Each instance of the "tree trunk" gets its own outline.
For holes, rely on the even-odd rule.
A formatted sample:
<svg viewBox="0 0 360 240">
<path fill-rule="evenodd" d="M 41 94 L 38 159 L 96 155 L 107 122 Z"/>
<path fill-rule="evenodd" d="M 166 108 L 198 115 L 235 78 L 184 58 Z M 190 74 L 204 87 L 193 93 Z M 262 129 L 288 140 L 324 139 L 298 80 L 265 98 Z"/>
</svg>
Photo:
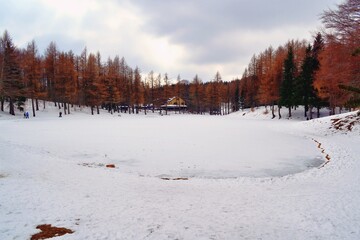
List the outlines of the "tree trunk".
<svg viewBox="0 0 360 240">
<path fill-rule="evenodd" d="M 4 111 L 4 97 L 1 97 L 1 111 Z"/>
<path fill-rule="evenodd" d="M 70 114 L 70 104 L 67 104 L 68 114 Z"/>
<path fill-rule="evenodd" d="M 39 106 L 38 99 L 35 100 L 36 104 L 36 111 L 39 111 Z"/>
<path fill-rule="evenodd" d="M 32 105 L 33 117 L 37 116 L 35 114 L 35 107 L 34 100 L 32 97 L 31 101 Z"/>
<path fill-rule="evenodd" d="M 276 116 L 274 113 L 274 102 L 271 107 L 272 117 L 273 120 Z"/>
<path fill-rule="evenodd" d="M 14 115 L 15 115 L 14 104 L 13 100 L 10 96 L 9 110 L 9 114 Z"/>
<path fill-rule="evenodd" d="M 310 119 L 313 119 L 313 113 L 312 112 L 313 106 L 311 106 L 310 105 L 309 110 Z"/>
<path fill-rule="evenodd" d="M 45 105 L 46 101 L 44 99 L 43 101 L 43 109 L 45 109 Z"/>
<path fill-rule="evenodd" d="M 97 114 L 100 114 L 99 110 L 99 106 L 98 105 L 96 106 L 97 110 Z"/>
<path fill-rule="evenodd" d="M 281 119 L 282 118 L 281 113 L 281 106 L 278 105 L 278 111 L 279 119 Z"/>
<path fill-rule="evenodd" d="M 64 115 L 68 114 L 67 113 L 66 103 L 64 104 L 63 102 L 62 105 L 64 109 Z"/>
<path fill-rule="evenodd" d="M 91 115 L 94 115 L 94 110 L 92 105 L 91 108 Z"/>
<path fill-rule="evenodd" d="M 292 117 L 291 112 L 291 107 L 288 108 L 289 112 L 289 116 L 287 117 L 291 118 Z"/>
<path fill-rule="evenodd" d="M 320 118 L 320 107 L 317 107 L 317 118 Z"/>
</svg>

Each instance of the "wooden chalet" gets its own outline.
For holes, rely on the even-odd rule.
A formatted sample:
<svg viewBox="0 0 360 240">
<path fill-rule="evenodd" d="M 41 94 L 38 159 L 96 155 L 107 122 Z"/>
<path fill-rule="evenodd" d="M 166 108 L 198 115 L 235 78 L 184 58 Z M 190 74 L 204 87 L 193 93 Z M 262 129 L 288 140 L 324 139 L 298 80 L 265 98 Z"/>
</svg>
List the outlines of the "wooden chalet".
<svg viewBox="0 0 360 240">
<path fill-rule="evenodd" d="M 182 98 L 178 97 L 173 97 L 167 100 L 166 104 L 161 105 L 161 109 L 167 109 L 169 111 L 183 111 L 187 110 L 187 107 L 186 103 Z"/>
</svg>

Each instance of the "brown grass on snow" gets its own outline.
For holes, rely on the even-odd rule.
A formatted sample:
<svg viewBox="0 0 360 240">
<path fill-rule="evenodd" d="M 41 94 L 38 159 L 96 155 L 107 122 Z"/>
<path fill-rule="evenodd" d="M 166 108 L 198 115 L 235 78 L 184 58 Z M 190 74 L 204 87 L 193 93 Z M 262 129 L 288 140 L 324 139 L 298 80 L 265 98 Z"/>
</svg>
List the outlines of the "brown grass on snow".
<svg viewBox="0 0 360 240">
<path fill-rule="evenodd" d="M 39 240 L 51 238 L 61 236 L 67 234 L 72 234 L 73 232 L 73 231 L 69 229 L 63 228 L 54 227 L 49 224 L 44 224 L 42 225 L 38 225 L 36 228 L 41 230 L 41 232 L 36 234 L 32 235 L 31 240 Z"/>
</svg>

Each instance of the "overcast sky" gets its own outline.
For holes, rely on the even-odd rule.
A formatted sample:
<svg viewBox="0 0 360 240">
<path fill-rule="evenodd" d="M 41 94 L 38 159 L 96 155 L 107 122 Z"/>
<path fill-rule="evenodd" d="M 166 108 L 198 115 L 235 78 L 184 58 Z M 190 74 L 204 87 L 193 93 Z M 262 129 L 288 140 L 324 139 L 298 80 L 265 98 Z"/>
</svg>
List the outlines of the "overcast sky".
<svg viewBox="0 0 360 240">
<path fill-rule="evenodd" d="M 167 72 L 174 82 L 179 73 L 182 79 L 190 80 L 197 74 L 205 81 L 211 80 L 218 70 L 225 81 L 241 76 L 252 55 L 260 52 L 269 46 L 277 47 L 290 39 L 311 39 L 311 35 L 321 26 L 319 16 L 323 10 L 336 7 L 342 0 L 153 0 L 0 0 L 0 28 L 2 32 L 7 29 L 18 47 L 25 47 L 28 42 L 35 39 L 41 54 L 51 41 L 55 41 L 59 49 L 65 51 L 72 50 L 79 55 L 85 45 L 90 52 L 100 51 L 104 60 L 115 55 L 123 56 L 131 67 L 139 66 L 143 74 L 151 71 L 163 73 Z"/>
</svg>

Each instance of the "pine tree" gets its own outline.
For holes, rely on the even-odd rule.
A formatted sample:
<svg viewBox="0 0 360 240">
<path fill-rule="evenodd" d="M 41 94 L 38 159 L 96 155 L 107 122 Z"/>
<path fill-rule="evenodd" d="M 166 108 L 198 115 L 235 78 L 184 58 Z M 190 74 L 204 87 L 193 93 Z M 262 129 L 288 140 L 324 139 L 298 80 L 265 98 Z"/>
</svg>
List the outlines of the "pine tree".
<svg viewBox="0 0 360 240">
<path fill-rule="evenodd" d="M 280 101 L 281 105 L 287 107 L 289 111 L 289 118 L 291 118 L 291 108 L 294 104 L 294 95 L 295 91 L 294 86 L 295 73 L 296 67 L 295 68 L 293 49 L 290 45 L 288 49 L 288 53 L 287 57 L 284 62 L 284 74 L 280 92 Z"/>
<path fill-rule="evenodd" d="M 314 99 L 315 91 L 312 86 L 313 81 L 314 67 L 312 54 L 312 47 L 309 45 L 306 50 L 305 57 L 302 64 L 301 69 L 300 75 L 297 79 L 296 93 L 295 96 L 297 103 L 300 104 L 304 105 L 304 117 L 307 117 L 307 113 L 309 109 L 310 99 Z"/>
</svg>

